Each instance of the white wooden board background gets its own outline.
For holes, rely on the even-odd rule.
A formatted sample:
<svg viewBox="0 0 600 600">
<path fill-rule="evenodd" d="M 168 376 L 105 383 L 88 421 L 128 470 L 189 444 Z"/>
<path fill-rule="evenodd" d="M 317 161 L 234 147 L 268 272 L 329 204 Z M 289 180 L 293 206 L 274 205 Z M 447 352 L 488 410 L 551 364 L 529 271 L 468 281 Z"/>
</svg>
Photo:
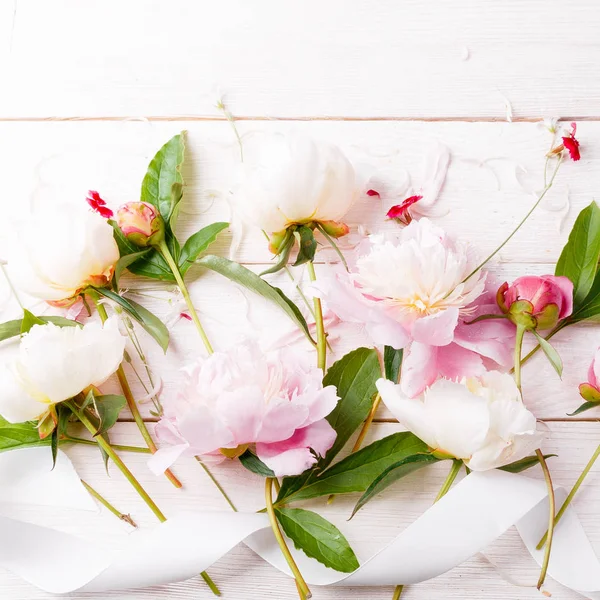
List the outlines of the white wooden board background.
<svg viewBox="0 0 600 600">
<path fill-rule="evenodd" d="M 315 0 L 287 3 L 270 0 L 168 0 L 0 0 L 0 169 L 3 215 L 22 213 L 41 202 L 78 201 L 87 189 L 98 189 L 114 205 L 137 198 L 140 181 L 149 158 L 166 139 L 181 129 L 188 129 L 187 188 L 181 228 L 182 237 L 206 223 L 229 217 L 227 200 L 239 152 L 230 127 L 214 105 L 221 96 L 238 119 L 243 137 L 293 128 L 339 143 L 363 172 L 376 172 L 391 180 L 408 174 L 418 187 L 423 157 L 436 140 L 448 145 L 453 161 L 439 203 L 441 225 L 479 246 L 482 255 L 496 246 L 532 203 L 526 189 L 538 188 L 549 135 L 534 121 L 553 116 L 578 120 L 584 158 L 579 164 L 566 163 L 546 204 L 501 253 L 493 271 L 509 279 L 522 274 L 550 272 L 576 215 L 600 190 L 600 11 L 592 0 L 473 1 Z M 568 329 L 555 340 L 567 366 L 561 383 L 539 357 L 525 369 L 526 402 L 549 429 L 545 450 L 560 454 L 552 463 L 555 482 L 570 487 L 600 439 L 597 412 L 584 419 L 565 418 L 578 404 L 577 384 L 584 380 L 589 361 L 600 339 L 596 325 Z M 445 474 L 440 468 L 413 475 L 365 508 L 351 523 L 344 522 L 355 499 L 338 499 L 331 507 L 315 504 L 342 527 L 361 558 L 366 558 L 430 505 Z M 275 340 L 289 325 L 274 309 L 215 276 L 193 272 L 192 295 L 216 347 L 223 348 L 259 325 L 266 339 Z M 450 573 L 404 591 L 408 600 L 537 598 L 537 590 L 511 585 L 486 560 L 477 556 Z M 293 584 L 241 546 L 210 570 L 227 599 L 297 598 Z M 212 510 L 227 507 L 194 461 L 176 465 L 186 491 L 175 491 L 166 480 L 148 474 L 143 455 L 124 456 L 167 515 L 181 509 Z M 152 526 L 152 517 L 115 469 L 108 480 L 93 448 L 75 448 L 69 452 L 83 476 L 143 526 Z M 176 385 L 178 366 L 202 350 L 190 324 L 182 320 L 173 328 L 174 345 L 166 359 L 145 339 L 150 360 L 164 379 L 166 394 Z M 533 586 L 537 569 L 512 531 L 486 551 L 489 557 L 516 580 Z M 104 510 L 97 516 L 53 514 L 48 524 L 89 536 L 123 536 L 129 531 Z M 242 509 L 261 508 L 261 482 L 234 464 L 217 469 L 218 476 Z M 71 596 L 83 599 L 211 598 L 199 579 L 163 588 Z M 599 477 L 595 468 L 575 504 L 592 542 L 600 552 Z M 314 588 L 315 599 L 390 599 L 391 588 Z M 4 600 L 42 600 L 50 597 L 3 571 L 0 575 L 0 596 Z M 169 314 L 169 288 L 131 278 L 143 302 L 160 315 Z M 270 259 L 262 238 L 248 234 L 235 257 L 257 271 Z M 375 223 L 383 207 L 362 201 L 353 212 L 353 221 Z M 114 442 L 140 444 L 136 427 L 126 419 L 115 428 Z M 382 410 L 371 436 L 384 436 L 400 427 Z M 335 346 L 339 354 L 361 343 L 360 333 L 348 329 Z M 550 581 L 546 585 L 553 598 L 571 600 L 579 596 Z M 7 218 L 0 223 L 0 250 L 8 238 Z M 19 514 L 40 520 L 39 512 L 23 509 Z M 215 251 L 228 253 L 226 235 Z M 508 104 L 512 109 L 514 123 L 506 122 Z M 561 227 L 560 209 L 569 206 Z M 278 280 L 292 294 L 290 282 Z"/>
</svg>

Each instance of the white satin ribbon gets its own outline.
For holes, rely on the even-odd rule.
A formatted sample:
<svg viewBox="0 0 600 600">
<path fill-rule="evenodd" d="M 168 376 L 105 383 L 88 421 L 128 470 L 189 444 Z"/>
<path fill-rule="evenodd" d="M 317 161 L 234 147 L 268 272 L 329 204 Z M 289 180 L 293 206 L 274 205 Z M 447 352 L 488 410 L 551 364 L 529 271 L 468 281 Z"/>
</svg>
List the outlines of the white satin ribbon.
<svg viewBox="0 0 600 600">
<path fill-rule="evenodd" d="M 105 547 L 60 531 L 0 515 L 0 566 L 17 574 L 30 583 L 48 592 L 60 594 L 76 591 L 103 591 L 152 586 L 185 580 L 208 568 L 238 544 L 244 542 L 271 565 L 290 576 L 289 570 L 272 535 L 265 514 L 200 512 L 175 516 L 156 528 L 137 532 L 127 537 L 119 548 Z M 547 498 L 544 482 L 496 470 L 484 473 L 471 473 L 384 548 L 349 575 L 338 573 L 296 551 L 294 555 L 309 585 L 373 586 L 418 583 L 440 575 L 482 550 L 515 524 L 532 556 L 540 563 L 544 553 L 534 550 L 547 525 Z M 48 473 L 48 448 L 33 448 L 0 454 L 0 509 L 15 502 L 43 503 L 77 509 L 90 509 L 90 502 L 69 459 L 61 452 L 55 470 Z M 581 593 L 588 598 L 600 600 L 600 564 L 575 513 L 569 509 L 557 527 L 549 573 L 556 581 Z M 564 490 L 558 490 L 558 503 L 565 498 Z"/>
</svg>

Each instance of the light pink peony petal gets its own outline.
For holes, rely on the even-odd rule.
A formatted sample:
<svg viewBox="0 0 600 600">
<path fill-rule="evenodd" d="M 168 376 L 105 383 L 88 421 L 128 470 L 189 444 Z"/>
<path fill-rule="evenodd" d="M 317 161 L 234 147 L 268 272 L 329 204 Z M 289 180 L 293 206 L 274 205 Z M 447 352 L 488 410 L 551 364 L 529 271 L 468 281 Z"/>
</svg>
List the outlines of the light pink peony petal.
<svg viewBox="0 0 600 600">
<path fill-rule="evenodd" d="M 437 360 L 437 365 L 438 377 L 443 377 L 452 380 L 458 380 L 464 377 L 470 377 L 484 374 L 486 371 L 481 358 L 478 354 L 453 343 L 443 347 L 438 347 Z"/>
<path fill-rule="evenodd" d="M 414 342 L 405 349 L 403 360 L 400 382 L 402 391 L 407 397 L 413 398 L 421 393 L 437 379 L 438 375 L 438 366 L 437 364 L 439 347 Z"/>
<path fill-rule="evenodd" d="M 175 463 L 177 459 L 189 449 L 189 444 L 185 443 L 174 446 L 170 446 L 159 449 L 156 453 L 151 456 L 147 464 L 149 468 L 155 475 L 159 475 L 163 473 L 171 466 Z"/>
<path fill-rule="evenodd" d="M 256 450 L 258 458 L 271 468 L 277 477 L 298 475 L 316 463 L 317 459 L 315 453 L 321 457 L 332 447 L 336 437 L 336 432 L 326 420 L 321 420 L 303 429 L 297 430 L 293 436 L 289 439 L 271 444 L 257 443 Z"/>
<path fill-rule="evenodd" d="M 450 343 L 453 339 L 454 335 L 454 331 L 458 323 L 459 312 L 458 308 L 448 308 L 436 314 L 420 318 L 413 323 L 411 330 L 412 337 L 414 341 L 435 346 L 444 346 Z"/>
</svg>

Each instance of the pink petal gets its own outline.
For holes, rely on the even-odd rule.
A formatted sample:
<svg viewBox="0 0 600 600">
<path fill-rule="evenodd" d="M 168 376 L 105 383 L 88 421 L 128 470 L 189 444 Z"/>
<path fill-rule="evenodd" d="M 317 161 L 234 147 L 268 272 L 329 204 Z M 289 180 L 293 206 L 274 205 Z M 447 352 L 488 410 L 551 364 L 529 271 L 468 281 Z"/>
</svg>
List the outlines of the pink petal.
<svg viewBox="0 0 600 600">
<path fill-rule="evenodd" d="M 480 375 L 486 372 L 483 362 L 480 356 L 476 353 L 461 347 L 454 343 L 447 346 L 438 348 L 437 361 L 438 376 L 448 379 L 454 380 L 458 380 L 464 377 L 470 377 Z"/>
<path fill-rule="evenodd" d="M 404 353 L 400 383 L 402 392 L 409 398 L 413 398 L 419 395 L 437 379 L 438 375 L 438 353 L 439 347 L 413 342 Z"/>
<path fill-rule="evenodd" d="M 156 453 L 151 456 L 147 464 L 152 473 L 156 475 L 159 475 L 163 473 L 183 454 L 189 449 L 189 445 L 187 444 L 181 444 L 174 446 L 170 446 L 159 449 Z"/>
<path fill-rule="evenodd" d="M 435 346 L 444 346 L 452 342 L 454 336 L 454 332 L 458 323 L 459 312 L 458 308 L 450 308 L 440 311 L 439 313 L 420 318 L 415 321 L 412 326 L 411 333 L 414 341 Z"/>
<path fill-rule="evenodd" d="M 322 420 L 302 429 L 298 430 L 287 440 L 270 444 L 260 443 L 255 444 L 258 458 L 271 468 L 277 477 L 298 475 L 316 463 L 317 459 L 315 454 L 322 456 L 331 448 L 336 438 L 336 432 L 326 420 Z"/>
</svg>

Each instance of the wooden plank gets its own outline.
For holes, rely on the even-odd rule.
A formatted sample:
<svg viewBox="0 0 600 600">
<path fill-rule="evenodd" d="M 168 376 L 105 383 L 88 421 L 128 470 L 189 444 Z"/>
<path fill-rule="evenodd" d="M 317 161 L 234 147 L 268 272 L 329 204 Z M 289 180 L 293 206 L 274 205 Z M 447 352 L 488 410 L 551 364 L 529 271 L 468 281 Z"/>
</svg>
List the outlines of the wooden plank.
<svg viewBox="0 0 600 600">
<path fill-rule="evenodd" d="M 550 134 L 540 125 L 527 123 L 421 123 L 347 122 L 276 123 L 244 122 L 238 125 L 244 140 L 267 132 L 298 131 L 339 144 L 356 166 L 362 189 L 374 175 L 384 187 L 412 181 L 412 188 L 382 201 L 362 195 L 346 218 L 351 225 L 363 224 L 368 231 L 393 230 L 398 226 L 384 217 L 387 209 L 423 185 L 423 162 L 439 141 L 451 150 L 452 162 L 435 211 L 435 221 L 456 236 L 471 241 L 483 258 L 501 243 L 533 204 L 532 191 L 542 189 L 544 158 L 550 144 Z M 188 130 L 188 156 L 184 172 L 187 186 L 179 229 L 183 238 L 210 222 L 230 219 L 229 200 L 239 162 L 239 148 L 228 123 L 210 122 L 153 123 L 130 122 L 0 123 L 0 174 L 5 185 L 1 201 L 6 214 L 0 225 L 0 257 L 3 241 L 12 229 L 10 214 L 25 212 L 30 205 L 58 202 L 82 202 L 87 189 L 98 189 L 112 206 L 139 198 L 139 186 L 150 158 L 169 137 L 183 129 Z M 566 162 L 541 207 L 499 255 L 499 261 L 555 263 L 577 213 L 591 202 L 600 186 L 600 158 L 593 140 L 600 136 L 600 123 L 584 123 L 579 128 L 583 157 L 579 163 Z M 272 259 L 261 232 L 248 228 L 235 258 L 243 263 L 266 263 Z M 231 236 L 223 235 L 215 249 L 222 253 L 229 252 Z"/>
<path fill-rule="evenodd" d="M 0 101 L 1 117 L 216 115 L 214 105 L 220 92 L 227 95 L 235 112 L 245 116 L 294 117 L 482 117 L 505 118 L 507 101 L 511 103 L 515 117 L 563 116 L 599 116 L 600 84 L 593 74 L 600 55 L 597 33 L 600 17 L 592 0 L 574 0 L 566 6 L 555 1 L 477 3 L 467 0 L 456 3 L 382 0 L 363 0 L 352 5 L 351 11 L 343 0 L 328 1 L 308 0 L 295 7 L 283 6 L 275 0 L 207 2 L 185 2 L 95 0 L 84 4 L 75 0 L 20 0 L 9 78 Z"/>
<path fill-rule="evenodd" d="M 365 560 L 401 531 L 430 505 L 446 475 L 447 465 L 441 464 L 410 476 L 372 501 L 350 522 L 346 521 L 357 496 L 339 497 L 328 507 L 322 498 L 306 503 L 338 525 L 352 544 L 361 560 Z M 425 598 L 429 600 L 482 598 L 520 600 L 539 597 L 534 587 L 538 569 L 524 549 L 515 531 L 510 531 L 485 551 L 489 558 L 514 579 L 532 587 L 517 587 L 506 582 L 500 573 L 479 555 L 447 574 L 406 590 L 407 599 Z M 144 455 L 122 454 L 125 461 L 166 514 L 172 515 L 180 511 L 227 510 L 227 505 L 194 460 L 188 459 L 179 462 L 175 470 L 184 482 L 184 490 L 175 490 L 165 479 L 153 477 L 146 468 Z M 291 581 L 279 574 L 245 547 L 240 546 L 209 570 L 221 588 L 225 598 L 270 597 L 292 600 L 296 593 Z M 551 423 L 544 451 L 560 453 L 551 463 L 555 483 L 570 487 L 600 440 L 600 425 L 588 423 L 584 424 Z M 141 527 L 154 526 L 153 517 L 118 471 L 112 467 L 109 479 L 94 448 L 80 446 L 67 449 L 81 476 L 123 511 L 130 512 Z M 99 514 L 22 507 L 11 514 L 85 536 L 93 536 L 101 542 L 129 535 L 130 528 L 102 509 Z M 241 510 L 253 511 L 263 507 L 261 480 L 235 463 L 227 463 L 213 468 L 214 473 Z M 115 592 L 106 594 L 73 594 L 76 600 L 155 598 L 211 598 L 210 593 L 197 578 L 183 583 L 145 590 Z M 595 467 L 575 501 L 575 506 L 589 537 L 596 549 L 600 549 L 600 532 L 595 501 L 600 491 L 599 467 Z M 314 597 L 323 600 L 345 599 L 368 600 L 389 599 L 391 588 L 314 588 Z M 7 599 L 47 600 L 51 597 L 35 589 L 9 573 L 0 572 L 0 588 Z M 110 434 L 114 443 L 136 444 L 138 437 L 134 424 L 120 423 Z M 574 600 L 580 596 L 549 580 L 546 587 L 555 600 Z M 369 439 L 379 438 L 399 430 L 396 424 L 375 424 Z M 538 469 L 531 469 L 526 476 L 541 478 Z"/>
</svg>

